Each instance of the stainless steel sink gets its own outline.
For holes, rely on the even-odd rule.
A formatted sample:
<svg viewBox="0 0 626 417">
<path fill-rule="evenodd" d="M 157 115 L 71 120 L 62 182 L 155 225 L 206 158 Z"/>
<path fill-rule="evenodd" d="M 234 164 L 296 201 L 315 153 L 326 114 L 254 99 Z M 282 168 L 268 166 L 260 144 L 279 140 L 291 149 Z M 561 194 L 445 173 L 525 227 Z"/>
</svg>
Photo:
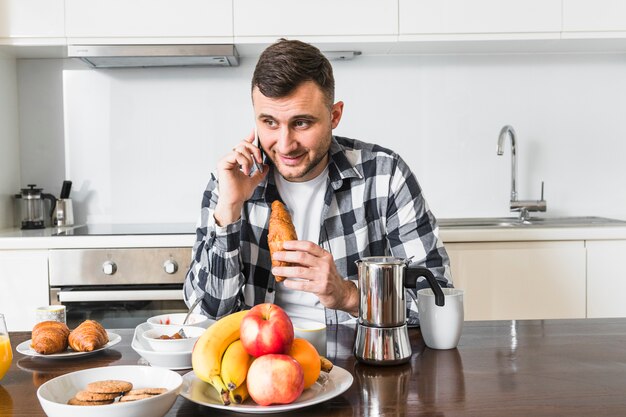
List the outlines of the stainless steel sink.
<svg viewBox="0 0 626 417">
<path fill-rule="evenodd" d="M 545 227 L 590 227 L 613 226 L 626 226 L 626 221 L 600 217 L 540 217 L 532 218 L 527 221 L 522 222 L 516 217 L 485 217 L 483 218 L 454 218 L 438 219 L 439 226 L 442 228 L 522 228 Z"/>
</svg>

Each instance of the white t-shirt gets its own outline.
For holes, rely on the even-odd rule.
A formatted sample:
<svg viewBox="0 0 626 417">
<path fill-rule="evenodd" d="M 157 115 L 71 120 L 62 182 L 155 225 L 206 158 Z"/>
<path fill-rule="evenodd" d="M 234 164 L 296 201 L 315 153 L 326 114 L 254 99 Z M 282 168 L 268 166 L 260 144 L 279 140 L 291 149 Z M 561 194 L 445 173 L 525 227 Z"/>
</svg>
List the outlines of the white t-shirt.
<svg viewBox="0 0 626 417">
<path fill-rule="evenodd" d="M 299 240 L 307 240 L 318 244 L 321 226 L 321 217 L 324 204 L 324 196 L 327 188 L 328 170 L 328 165 L 323 172 L 314 179 L 304 182 L 290 182 L 285 179 L 275 170 L 274 179 L 281 197 L 291 215 L 296 231 Z M 300 317 L 321 322 L 325 322 L 324 308 L 315 294 L 307 292 L 287 289 L 282 282 L 277 284 L 276 288 L 275 303 L 282 307 L 290 317 Z"/>
</svg>

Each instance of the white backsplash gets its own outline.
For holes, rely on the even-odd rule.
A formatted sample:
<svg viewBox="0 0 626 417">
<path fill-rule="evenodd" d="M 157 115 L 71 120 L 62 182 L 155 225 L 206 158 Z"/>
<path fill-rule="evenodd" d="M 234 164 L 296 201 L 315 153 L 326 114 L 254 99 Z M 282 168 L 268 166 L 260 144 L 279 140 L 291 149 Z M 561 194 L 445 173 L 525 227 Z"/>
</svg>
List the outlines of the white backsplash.
<svg viewBox="0 0 626 417">
<path fill-rule="evenodd" d="M 348 62 L 334 62 L 338 99 L 345 102 L 344 118 L 334 133 L 384 145 L 400 153 L 413 169 L 435 214 L 439 217 L 508 215 L 510 188 L 510 144 L 505 145 L 505 156 L 496 156 L 497 136 L 502 125 L 511 123 L 517 132 L 519 198 L 538 200 L 543 179 L 549 215 L 598 215 L 626 219 L 626 165 L 622 161 L 626 148 L 626 125 L 621 122 L 626 111 L 626 60 L 623 55 L 512 55 L 360 57 Z M 22 157 L 22 181 L 37 182 L 53 191 L 60 188 L 59 166 L 64 166 L 67 177 L 74 181 L 75 215 L 79 221 L 124 223 L 187 222 L 196 220 L 204 187 L 218 159 L 253 128 L 249 82 L 256 60 L 244 58 L 238 68 L 198 68 L 90 70 L 66 60 L 50 60 L 47 74 L 32 70 L 46 60 L 20 60 L 20 128 L 29 127 L 21 136 L 22 150 L 39 149 L 45 136 L 58 145 L 58 137 L 65 137 L 65 162 L 58 154 L 35 161 Z M 62 97 L 37 97 L 37 84 L 62 83 Z M 58 126 L 58 111 L 49 111 L 50 101 L 64 103 L 64 129 Z"/>
</svg>

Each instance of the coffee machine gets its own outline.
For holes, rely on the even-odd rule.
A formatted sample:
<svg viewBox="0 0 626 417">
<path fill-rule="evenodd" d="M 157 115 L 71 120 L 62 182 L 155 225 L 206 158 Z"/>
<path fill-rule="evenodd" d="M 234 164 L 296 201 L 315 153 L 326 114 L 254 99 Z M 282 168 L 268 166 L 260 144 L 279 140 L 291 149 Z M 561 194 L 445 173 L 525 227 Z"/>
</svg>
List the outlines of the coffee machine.
<svg viewBox="0 0 626 417">
<path fill-rule="evenodd" d="M 22 188 L 20 194 L 15 194 L 17 215 L 20 220 L 21 229 L 42 229 L 50 224 L 53 210 L 55 206 L 56 198 L 51 194 L 43 193 L 43 188 L 37 188 L 35 184 L 29 184 L 27 188 Z M 46 200 L 50 201 L 49 205 L 46 204 Z"/>
<path fill-rule="evenodd" d="M 418 277 L 425 277 L 436 297 L 436 305 L 443 306 L 445 301 L 443 291 L 429 269 L 420 267 L 408 267 L 410 260 L 394 257 L 367 257 L 356 261 L 358 269 L 359 305 L 359 313 L 354 350 L 354 354 L 359 361 L 369 364 L 380 365 L 393 365 L 408 362 L 412 353 L 409 340 L 406 319 L 406 293 L 405 288 L 416 288 Z"/>
</svg>

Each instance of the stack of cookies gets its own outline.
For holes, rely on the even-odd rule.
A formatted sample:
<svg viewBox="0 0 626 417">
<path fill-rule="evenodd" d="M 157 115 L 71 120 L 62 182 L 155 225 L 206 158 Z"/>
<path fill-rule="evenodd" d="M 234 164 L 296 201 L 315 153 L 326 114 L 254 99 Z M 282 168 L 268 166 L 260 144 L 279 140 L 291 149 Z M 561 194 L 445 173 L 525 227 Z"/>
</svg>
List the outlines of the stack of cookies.
<svg viewBox="0 0 626 417">
<path fill-rule="evenodd" d="M 103 380 L 89 383 L 85 389 L 77 392 L 74 397 L 69 400 L 67 404 L 74 405 L 93 406 L 110 404 L 114 402 L 119 398 L 120 402 L 134 401 L 155 396 L 166 392 L 166 388 L 145 388 L 132 390 L 133 386 L 130 382 L 119 380 Z"/>
</svg>

